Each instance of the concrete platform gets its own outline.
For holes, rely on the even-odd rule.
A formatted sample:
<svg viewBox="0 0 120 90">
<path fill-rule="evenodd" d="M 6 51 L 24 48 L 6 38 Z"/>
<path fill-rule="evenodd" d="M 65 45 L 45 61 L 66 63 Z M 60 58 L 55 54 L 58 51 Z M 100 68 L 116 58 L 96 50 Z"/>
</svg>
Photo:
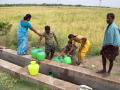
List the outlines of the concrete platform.
<svg viewBox="0 0 120 90">
<path fill-rule="evenodd" d="M 4 70 L 4 71 L 8 72 L 13 75 L 21 78 L 32 82 L 38 84 L 46 86 L 49 90 L 78 90 L 79 87 L 77 87 L 79 86 L 65 81 L 54 78 L 40 73 L 39 75 L 35 76 L 31 76 L 28 74 L 26 69 L 19 66 L 11 63 L 4 60 L 0 59 L 0 69 Z"/>
<path fill-rule="evenodd" d="M 18 65 L 24 67 L 29 64 L 29 63 L 31 59 L 32 58 L 27 56 L 29 55 L 19 56 L 16 54 L 16 51 L 9 49 L 4 49 L 2 50 L 4 51 L 0 52 L 0 59 L 3 59 L 10 62 Z"/>
<path fill-rule="evenodd" d="M 87 85 L 91 87 L 95 90 L 120 90 L 120 77 L 112 77 L 110 76 L 106 77 L 103 75 L 97 74 L 94 72 L 90 70 L 76 66 L 61 64 L 51 61 L 47 60 L 44 61 L 40 63 L 41 67 L 41 73 L 46 74 L 48 74 L 49 71 L 52 71 L 54 73 L 55 77 L 63 80 L 71 82 L 75 84 L 79 84 L 77 85 L 83 84 Z M 15 51 L 8 49 L 6 50 L 2 50 L 4 51 L 0 53 L 1 56 L 0 57 L 3 59 L 7 60 L 11 62 L 19 65 L 24 67 L 25 66 L 30 62 L 32 58 L 31 57 L 30 55 L 21 56 L 17 56 Z"/>
</svg>

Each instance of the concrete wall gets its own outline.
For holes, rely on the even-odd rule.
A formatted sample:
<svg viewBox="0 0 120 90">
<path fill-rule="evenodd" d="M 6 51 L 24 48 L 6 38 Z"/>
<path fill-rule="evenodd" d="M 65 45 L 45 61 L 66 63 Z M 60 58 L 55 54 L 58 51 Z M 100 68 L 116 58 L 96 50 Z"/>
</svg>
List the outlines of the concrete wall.
<svg viewBox="0 0 120 90">
<path fill-rule="evenodd" d="M 27 69 L 25 68 L 23 68 L 19 66 L 8 62 L 4 60 L 1 60 L 0 58 L 0 69 L 1 69 L 12 74 L 13 75 L 21 78 L 32 82 L 33 83 L 39 84 L 46 87 L 47 88 L 49 89 L 47 90 L 78 90 L 79 86 L 76 85 L 65 81 L 54 78 L 43 74 L 40 74 L 36 76 L 31 76 L 27 73 Z"/>
<path fill-rule="evenodd" d="M 84 84 L 89 86 L 95 89 L 96 90 L 120 90 L 120 77 L 104 77 L 101 75 L 91 71 L 87 69 L 76 66 L 61 64 L 51 61 L 47 60 L 44 61 L 40 63 L 41 67 L 40 70 L 41 68 L 40 72 L 44 74 L 48 74 L 48 72 L 53 72 L 55 76 L 56 77 L 61 79 L 67 81 L 80 85 L 80 84 Z M 30 55 L 24 56 L 20 57 L 22 56 L 18 56 L 17 57 L 16 52 L 9 50 L 4 50 L 1 54 L 1 58 L 7 60 L 11 62 L 16 63 L 21 66 L 25 66 L 29 63 L 31 59 Z"/>
<path fill-rule="evenodd" d="M 0 58 L 10 62 L 18 65 L 24 67 L 29 64 L 29 63 L 31 60 L 31 56 L 30 55 L 18 56 L 16 53 L 16 51 L 9 49 L 3 49 L 2 53 L 1 51 L 0 54 Z"/>
<path fill-rule="evenodd" d="M 45 74 L 46 74 L 50 71 L 54 73 L 55 77 L 57 77 L 57 78 L 65 80 L 79 85 L 82 84 L 83 84 L 87 85 L 91 87 L 95 90 L 120 90 L 120 78 L 118 77 L 104 77 L 101 75 L 95 73 L 87 69 L 76 66 L 69 65 L 65 65 L 49 61 L 43 61 L 45 62 L 41 62 L 41 72 Z"/>
</svg>

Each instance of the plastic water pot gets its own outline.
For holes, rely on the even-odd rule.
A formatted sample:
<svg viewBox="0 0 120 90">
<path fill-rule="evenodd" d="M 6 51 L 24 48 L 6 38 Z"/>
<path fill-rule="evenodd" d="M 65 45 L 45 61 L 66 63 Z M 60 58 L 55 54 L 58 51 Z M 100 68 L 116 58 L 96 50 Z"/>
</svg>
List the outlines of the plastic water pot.
<svg viewBox="0 0 120 90">
<path fill-rule="evenodd" d="M 62 63 L 63 59 L 63 58 L 59 56 L 60 57 L 54 57 L 52 60 L 59 63 Z"/>
<path fill-rule="evenodd" d="M 44 61 L 46 56 L 45 52 L 41 51 L 43 52 L 38 52 L 37 55 L 37 60 L 40 61 Z"/>
<path fill-rule="evenodd" d="M 29 74 L 33 76 L 38 75 L 40 66 L 38 66 L 40 65 L 35 62 L 37 61 L 31 61 L 29 65 L 28 64 L 28 68 Z"/>
<path fill-rule="evenodd" d="M 94 90 L 92 88 L 86 85 L 80 85 L 80 89 L 78 90 Z"/>
<path fill-rule="evenodd" d="M 69 56 L 65 55 L 64 54 L 64 59 L 63 63 L 68 64 L 72 64 L 71 58 Z"/>
<path fill-rule="evenodd" d="M 35 48 L 31 50 L 31 52 L 32 58 L 36 59 L 37 57 L 37 53 L 43 50 L 39 48 Z"/>
</svg>

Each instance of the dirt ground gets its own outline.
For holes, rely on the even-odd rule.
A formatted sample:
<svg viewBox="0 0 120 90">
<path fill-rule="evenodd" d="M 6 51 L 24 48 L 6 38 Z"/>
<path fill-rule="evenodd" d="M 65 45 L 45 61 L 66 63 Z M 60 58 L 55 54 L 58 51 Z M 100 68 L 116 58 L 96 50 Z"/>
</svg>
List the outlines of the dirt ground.
<svg viewBox="0 0 120 90">
<path fill-rule="evenodd" d="M 85 59 L 83 63 L 79 65 L 80 67 L 92 70 L 95 72 L 96 72 L 102 69 L 102 60 L 101 56 L 93 56 L 95 57 L 90 57 L 86 59 Z M 113 68 L 111 72 L 111 76 L 120 76 L 120 55 L 118 56 L 117 57 L 114 63 Z M 109 66 L 109 61 L 107 61 L 107 71 Z M 58 55 L 59 55 L 59 53 L 55 53 L 55 56 L 54 57 Z"/>
<path fill-rule="evenodd" d="M 97 72 L 97 71 L 102 69 L 102 60 L 101 56 L 95 56 L 97 57 L 92 57 L 88 59 L 83 60 L 85 61 L 79 66 L 81 67 L 89 69 L 94 71 Z M 116 59 L 114 63 L 113 68 L 111 74 L 113 76 L 120 76 L 120 54 Z M 109 61 L 107 61 L 107 71 L 108 69 Z"/>
<path fill-rule="evenodd" d="M 84 59 L 83 63 L 79 65 L 80 67 L 92 70 L 96 72 L 97 72 L 97 71 L 102 69 L 102 57 L 100 56 L 94 56 L 92 57 L 91 57 Z M 120 76 L 120 55 L 118 56 L 117 56 L 115 61 L 114 62 L 113 68 L 111 72 L 111 76 L 112 75 Z M 109 60 L 107 60 L 107 67 L 106 65 L 107 69 L 108 71 L 109 64 Z M 59 55 L 58 51 L 57 53 L 55 53 L 54 57 L 58 56 Z M 75 63 L 75 62 L 74 61 L 74 63 Z"/>
</svg>

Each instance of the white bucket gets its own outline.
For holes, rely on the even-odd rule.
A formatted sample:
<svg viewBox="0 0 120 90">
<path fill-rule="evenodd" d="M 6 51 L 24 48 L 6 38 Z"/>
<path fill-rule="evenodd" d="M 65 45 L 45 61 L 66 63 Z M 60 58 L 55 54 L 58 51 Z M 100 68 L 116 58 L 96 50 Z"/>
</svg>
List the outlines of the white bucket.
<svg viewBox="0 0 120 90">
<path fill-rule="evenodd" d="M 79 90 L 93 90 L 91 87 L 84 85 L 80 85 Z"/>
</svg>

